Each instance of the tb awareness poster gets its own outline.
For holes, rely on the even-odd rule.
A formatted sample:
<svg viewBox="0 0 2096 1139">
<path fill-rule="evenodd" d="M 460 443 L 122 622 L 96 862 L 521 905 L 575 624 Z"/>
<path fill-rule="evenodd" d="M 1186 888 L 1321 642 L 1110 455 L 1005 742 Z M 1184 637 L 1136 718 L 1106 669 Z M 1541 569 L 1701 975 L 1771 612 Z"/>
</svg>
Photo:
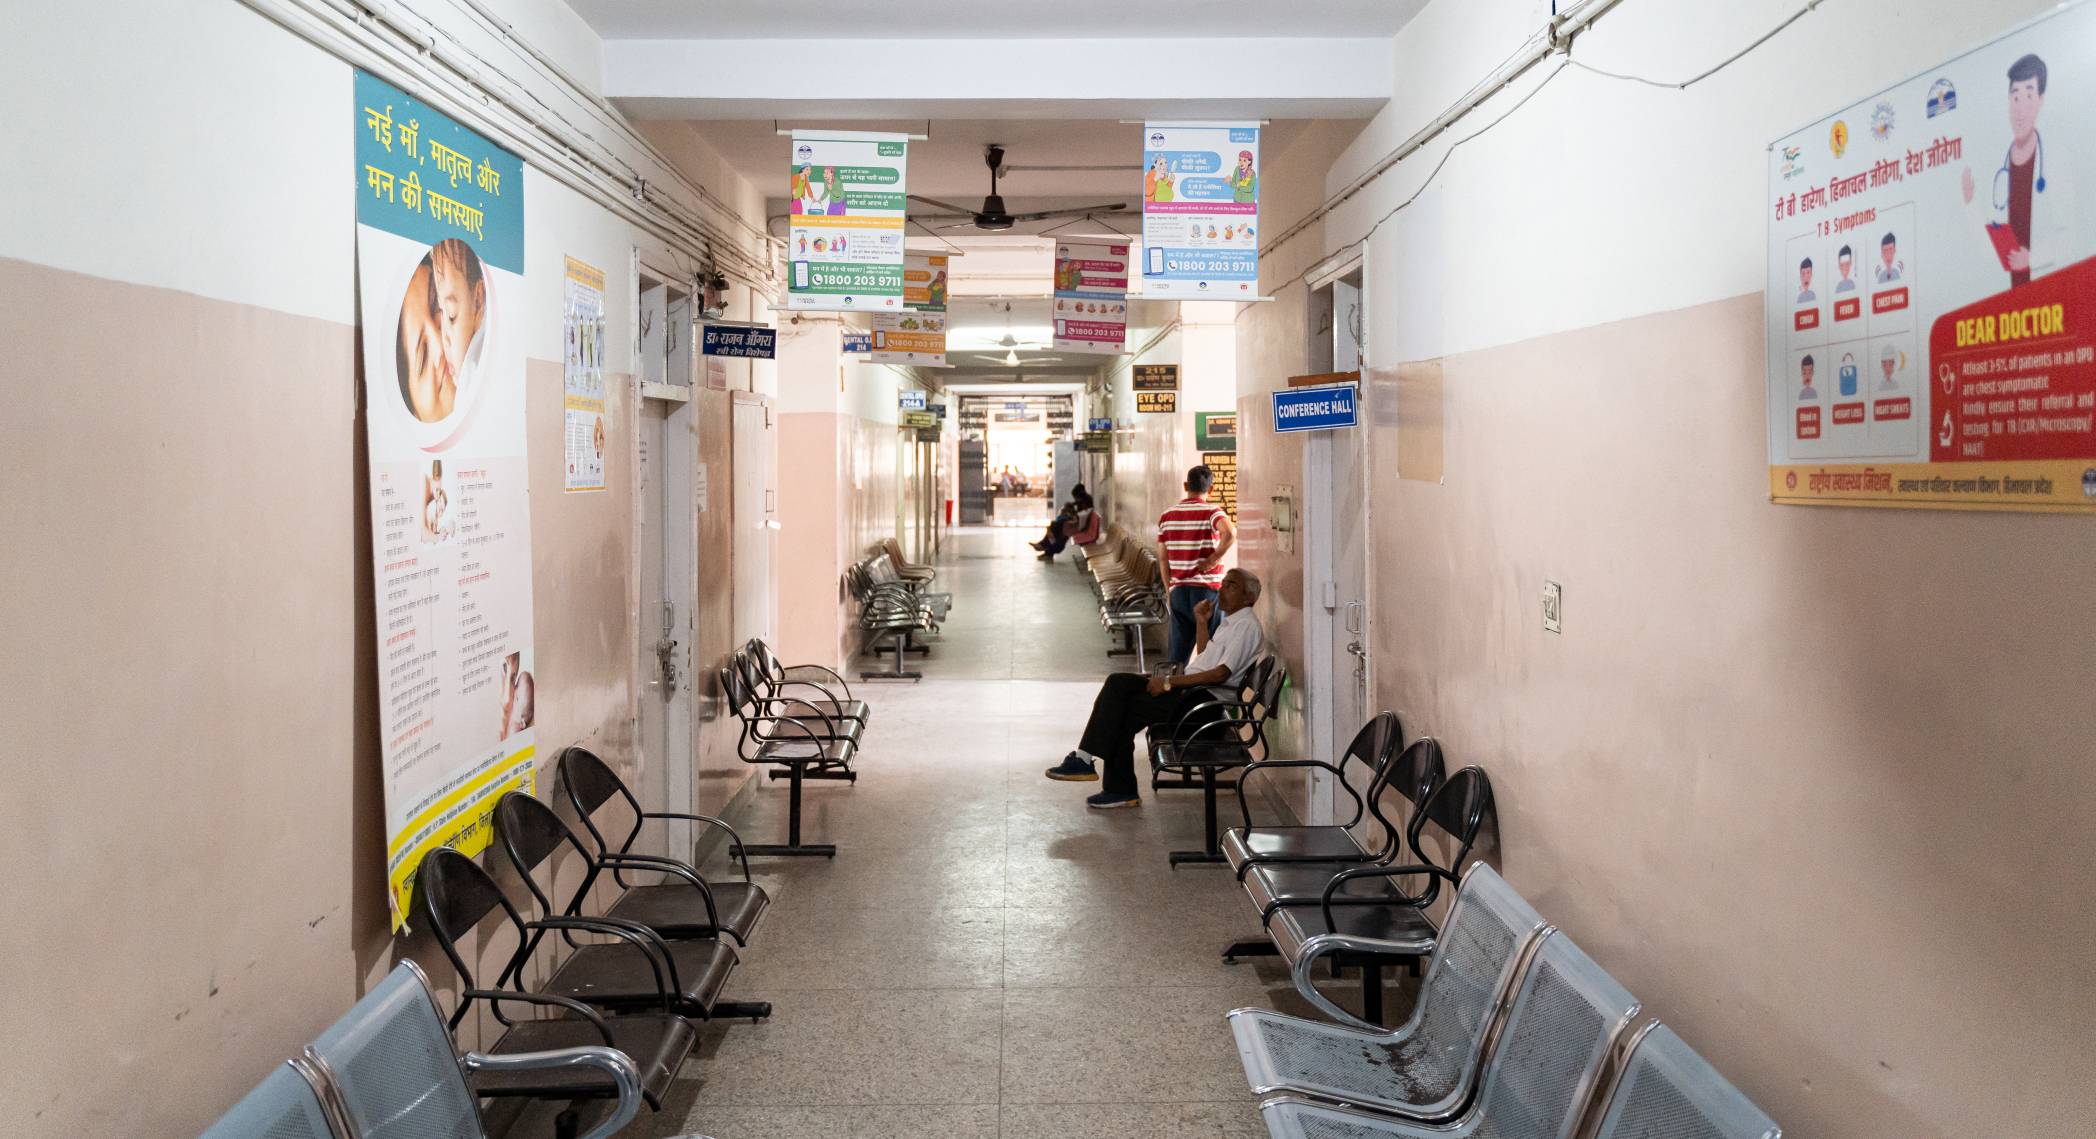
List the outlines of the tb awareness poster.
<svg viewBox="0 0 2096 1139">
<path fill-rule="evenodd" d="M 946 323 L 948 256 L 944 254 L 908 253 L 905 262 L 903 312 L 878 312 L 873 317 L 871 362 L 926 367 L 946 367 Z"/>
<path fill-rule="evenodd" d="M 447 844 L 474 855 L 488 846 L 492 805 L 506 791 L 533 788 L 535 693 L 525 419 L 524 205 L 521 160 L 390 85 L 359 71 L 354 86 L 357 237 L 375 591 L 388 886 L 395 929 L 404 924 L 415 872 L 426 853 Z"/>
<path fill-rule="evenodd" d="M 565 492 L 605 490 L 605 387 L 603 361 L 606 330 L 604 311 L 604 272 L 573 258 L 565 258 L 563 329 L 565 410 L 564 424 Z"/>
<path fill-rule="evenodd" d="M 1767 301 L 1770 496 L 1781 503 L 2069 511 L 2096 511 L 2096 227 L 2088 213 L 2096 195 L 2080 193 L 2088 168 L 2077 146 L 2096 119 L 2096 5 L 2080 4 L 2043 17 L 1776 142 L 1769 152 L 1770 229 Z"/>
<path fill-rule="evenodd" d="M 789 189 L 789 308 L 803 310 L 900 311 L 903 306 L 907 136 L 859 132 L 795 133 L 792 137 L 792 160 Z"/>
<path fill-rule="evenodd" d="M 1053 287 L 1053 348 L 1059 351 L 1120 353 L 1124 347 L 1130 247 L 1126 242 L 1059 241 L 1056 247 Z"/>
<path fill-rule="evenodd" d="M 1151 124 L 1146 125 L 1143 161 L 1143 296 L 1182 299 L 1252 299 L 1257 287 L 1259 129 L 1256 124 Z"/>
</svg>

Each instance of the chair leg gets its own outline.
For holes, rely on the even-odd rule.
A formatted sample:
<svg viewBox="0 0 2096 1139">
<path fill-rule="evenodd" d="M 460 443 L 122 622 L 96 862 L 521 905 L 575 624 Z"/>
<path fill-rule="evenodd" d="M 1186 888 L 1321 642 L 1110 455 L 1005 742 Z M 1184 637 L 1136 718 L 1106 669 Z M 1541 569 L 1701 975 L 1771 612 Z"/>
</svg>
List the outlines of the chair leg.
<svg viewBox="0 0 2096 1139">
<path fill-rule="evenodd" d="M 1221 957 L 1225 963 L 1234 964 L 1240 958 L 1274 957 L 1280 955 L 1279 949 L 1267 936 L 1254 939 L 1245 939 L 1232 942 L 1223 949 Z"/>
<path fill-rule="evenodd" d="M 1361 967 L 1363 1004 L 1363 1019 L 1378 1026 L 1384 1024 L 1383 971 L 1380 964 L 1364 963 Z"/>
<path fill-rule="evenodd" d="M 1191 864 L 1220 864 L 1227 862 L 1219 850 L 1216 769 L 1211 766 L 1203 768 L 1202 784 L 1204 815 L 1205 845 L 1202 851 L 1175 851 L 1168 854 L 1168 862 L 1173 867 Z"/>
<path fill-rule="evenodd" d="M 787 844 L 747 844 L 738 852 L 743 855 L 776 856 L 835 857 L 837 847 L 833 844 L 802 844 L 801 839 L 801 820 L 804 765 L 796 764 L 789 767 L 789 840 Z"/>
<path fill-rule="evenodd" d="M 1143 628 L 1138 625 L 1127 626 L 1137 660 L 1137 672 L 1142 673 L 1147 673 Z"/>
<path fill-rule="evenodd" d="M 574 1139 L 580 1132 L 580 1115 L 578 1105 L 572 1101 L 555 1116 L 555 1139 Z"/>
</svg>

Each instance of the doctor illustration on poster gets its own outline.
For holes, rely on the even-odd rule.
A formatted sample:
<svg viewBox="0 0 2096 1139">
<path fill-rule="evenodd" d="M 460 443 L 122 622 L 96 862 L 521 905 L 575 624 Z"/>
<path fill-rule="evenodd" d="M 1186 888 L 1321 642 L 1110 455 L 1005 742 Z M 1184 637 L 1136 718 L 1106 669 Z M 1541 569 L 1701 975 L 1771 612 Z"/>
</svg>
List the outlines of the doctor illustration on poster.
<svg viewBox="0 0 2096 1139">
<path fill-rule="evenodd" d="M 2060 130 L 2048 136 L 2040 120 L 2051 83 L 2050 69 L 2042 55 L 2031 53 L 2019 57 L 2006 71 L 2007 125 L 1999 163 L 1984 191 L 1981 176 L 1969 165 L 1962 174 L 1962 192 L 1967 205 L 1988 207 L 1982 229 L 2014 286 L 2062 266 L 2073 250 L 2072 162 Z"/>
</svg>

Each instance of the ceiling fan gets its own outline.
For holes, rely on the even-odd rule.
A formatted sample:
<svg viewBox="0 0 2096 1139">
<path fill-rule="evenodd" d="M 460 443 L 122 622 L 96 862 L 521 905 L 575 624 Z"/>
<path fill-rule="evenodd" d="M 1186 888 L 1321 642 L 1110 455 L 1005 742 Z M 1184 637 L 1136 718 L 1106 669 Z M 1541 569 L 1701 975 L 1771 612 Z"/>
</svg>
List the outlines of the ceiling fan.
<svg viewBox="0 0 2096 1139">
<path fill-rule="evenodd" d="M 928 220 L 969 219 L 938 227 L 943 230 L 971 228 L 987 231 L 1010 230 L 1016 223 L 1121 211 L 1127 208 L 1126 202 L 1104 203 L 1098 205 L 1012 214 L 1007 210 L 1004 199 L 997 191 L 998 175 L 1004 164 L 1005 149 L 996 143 L 985 147 L 985 160 L 990 172 L 990 190 L 979 210 L 913 194 L 907 195 L 909 200 L 937 207 L 948 213 L 917 215 L 912 219 L 921 222 Z"/>
</svg>

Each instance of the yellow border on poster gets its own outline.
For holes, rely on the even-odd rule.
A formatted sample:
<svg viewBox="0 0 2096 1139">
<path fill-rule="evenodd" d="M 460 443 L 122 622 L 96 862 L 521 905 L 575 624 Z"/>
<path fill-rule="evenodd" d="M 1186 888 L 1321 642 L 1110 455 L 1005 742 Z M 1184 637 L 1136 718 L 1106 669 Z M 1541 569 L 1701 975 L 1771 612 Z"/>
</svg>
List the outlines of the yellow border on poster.
<svg viewBox="0 0 2096 1139">
<path fill-rule="evenodd" d="M 1837 505 L 1882 508 L 1978 510 L 2096 514 L 2096 499 L 2084 487 L 2096 485 L 2089 475 L 2096 463 L 2077 460 L 2027 460 L 2003 462 L 1779 465 L 1769 467 L 1771 500 L 1784 505 Z"/>
<path fill-rule="evenodd" d="M 493 837 L 489 821 L 493 803 L 512 790 L 535 793 L 535 746 L 528 746 L 484 770 L 424 809 L 399 830 L 389 851 L 389 896 L 393 909 L 393 927 L 397 930 L 405 924 L 415 875 L 423 858 L 432 850 L 448 845 L 471 857 L 486 849 Z M 402 857 L 400 842 L 468 802 L 487 804 L 487 809 L 460 813 L 446 825 L 440 825 L 422 837 L 408 854 Z"/>
</svg>

